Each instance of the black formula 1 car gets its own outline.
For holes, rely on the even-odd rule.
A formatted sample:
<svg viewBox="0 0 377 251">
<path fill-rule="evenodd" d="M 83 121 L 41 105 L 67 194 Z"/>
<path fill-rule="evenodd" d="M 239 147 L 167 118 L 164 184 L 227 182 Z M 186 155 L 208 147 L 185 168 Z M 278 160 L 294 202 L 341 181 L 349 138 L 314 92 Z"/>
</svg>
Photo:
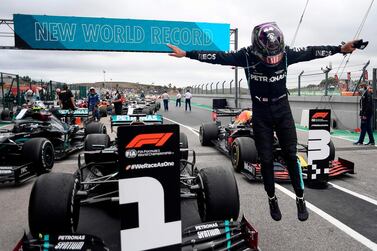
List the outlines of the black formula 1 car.
<svg viewBox="0 0 377 251">
<path fill-rule="evenodd" d="M 215 105 L 219 102 L 216 100 L 212 114 L 212 119 L 216 122 L 210 123 L 205 123 L 200 126 L 199 139 L 203 146 L 214 145 L 219 151 L 227 156 L 231 159 L 232 165 L 235 171 L 243 173 L 248 178 L 252 180 L 262 180 L 260 163 L 258 157 L 258 153 L 255 144 L 251 120 L 252 112 L 248 109 L 231 108 Z M 341 158 L 335 159 L 335 148 L 333 143 L 330 139 L 329 148 L 329 165 L 323 168 L 323 172 L 328 174 L 328 178 L 335 177 L 344 174 L 354 174 L 354 163 Z M 279 144 L 277 137 L 274 137 L 273 151 L 274 159 L 274 165 L 275 179 L 278 181 L 289 181 L 290 179 L 282 151 Z M 302 169 L 304 179 L 307 179 L 308 164 L 306 158 L 308 151 L 308 146 L 303 144 L 297 144 L 298 154 L 298 160 Z M 307 181 L 314 186 L 322 186 L 327 183 L 327 179 L 323 180 Z M 227 125 L 221 125 L 221 117 L 232 117 L 231 122 Z"/>
<path fill-rule="evenodd" d="M 156 100 L 148 99 L 143 100 L 137 99 L 135 100 L 130 100 L 126 102 L 123 109 L 123 113 L 128 115 L 139 114 L 153 115 L 154 114 L 160 109 L 160 103 L 155 101 Z"/>
<path fill-rule="evenodd" d="M 92 133 L 106 133 L 106 128 L 103 124 L 94 122 L 87 124 L 83 127 L 76 125 L 70 125 L 57 118 L 49 112 L 42 110 L 22 109 L 13 121 L 8 125 L 9 129 L 0 129 L 0 182 L 13 182 L 18 183 L 27 180 L 35 175 L 41 174 L 51 169 L 56 159 L 60 159 L 75 151 L 83 149 L 85 136 Z"/>
<path fill-rule="evenodd" d="M 91 134 L 86 137 L 85 144 L 85 154 L 79 156 L 78 163 L 79 167 L 75 174 L 57 173 L 51 173 L 40 176 L 34 184 L 30 197 L 29 206 L 29 225 L 31 233 L 36 238 L 40 232 L 54 234 L 74 232 L 78 224 L 80 205 L 90 204 L 119 202 L 119 156 L 117 140 L 111 142 L 109 136 L 105 134 Z M 231 169 L 225 167 L 205 168 L 199 170 L 195 165 L 196 161 L 195 152 L 189 149 L 186 135 L 180 132 L 180 167 L 180 190 L 181 198 L 197 198 L 199 214 L 203 222 L 212 221 L 218 221 L 207 227 L 203 226 L 187 230 L 183 236 L 185 250 L 189 249 L 188 239 L 194 239 L 197 234 L 195 243 L 189 244 L 198 247 L 220 247 L 214 250 L 221 250 L 229 245 L 237 250 L 236 247 L 257 247 L 257 233 L 245 220 L 240 223 L 223 223 L 227 219 L 237 219 L 239 214 L 239 197 L 237 185 Z M 133 151 L 124 153 L 131 158 L 137 158 Z M 149 152 L 142 152 L 142 154 L 154 154 L 153 150 Z M 139 168 L 151 168 L 142 166 L 148 164 L 142 164 Z M 44 207 L 39 206 L 43 200 Z M 162 155 L 160 162 L 164 164 Z"/>
</svg>

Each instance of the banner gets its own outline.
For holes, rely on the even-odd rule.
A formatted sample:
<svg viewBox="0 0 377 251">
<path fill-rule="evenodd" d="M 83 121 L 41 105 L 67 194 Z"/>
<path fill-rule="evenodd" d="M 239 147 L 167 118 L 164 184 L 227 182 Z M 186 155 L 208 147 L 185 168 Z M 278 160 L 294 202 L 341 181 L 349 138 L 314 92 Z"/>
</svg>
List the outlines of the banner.
<svg viewBox="0 0 377 251">
<path fill-rule="evenodd" d="M 179 250 L 182 238 L 181 231 L 180 193 L 179 130 L 179 125 L 148 125 L 146 126 L 124 126 L 118 127 L 118 150 L 120 167 L 119 176 L 119 197 L 121 220 L 121 250 L 148 250 L 152 249 L 167 250 Z"/>
<path fill-rule="evenodd" d="M 99 18 L 32 15 L 14 14 L 15 46 L 20 49 L 68 50 L 120 51 L 159 52 L 170 52 L 170 49 L 165 45 L 168 43 L 176 45 L 186 51 L 193 50 L 229 51 L 230 45 L 230 24 L 167 21 L 126 19 Z"/>
</svg>

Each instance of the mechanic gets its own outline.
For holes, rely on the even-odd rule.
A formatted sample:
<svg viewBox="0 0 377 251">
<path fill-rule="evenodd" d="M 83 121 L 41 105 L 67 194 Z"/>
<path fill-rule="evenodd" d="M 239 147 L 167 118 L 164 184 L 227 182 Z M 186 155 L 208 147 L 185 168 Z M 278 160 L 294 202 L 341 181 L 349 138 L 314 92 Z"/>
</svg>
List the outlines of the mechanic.
<svg viewBox="0 0 377 251">
<path fill-rule="evenodd" d="M 252 108 L 253 116 L 252 120 L 258 154 L 261 162 L 264 186 L 268 196 L 271 217 L 278 222 L 282 217 L 275 192 L 273 161 L 273 136 L 275 131 L 286 160 L 291 180 L 296 196 L 296 203 L 298 211 L 298 220 L 303 221 L 307 220 L 309 216 L 304 199 L 304 188 L 301 171 L 297 158 L 297 136 L 294 122 L 287 96 L 286 79 L 288 66 L 300 62 L 329 56 L 338 53 L 351 53 L 355 50 L 353 41 L 337 46 L 309 46 L 305 48 L 290 48 L 285 46 L 282 32 L 275 22 L 267 22 L 254 27 L 252 34 L 252 45 L 237 52 L 193 51 L 186 52 L 171 44 L 166 45 L 173 50 L 169 55 L 180 58 L 185 57 L 209 63 L 244 67 L 253 104 Z"/>
<path fill-rule="evenodd" d="M 56 95 L 55 96 L 55 101 L 58 103 L 56 104 L 60 106 L 60 97 L 59 99 L 61 91 L 60 88 L 57 88 L 55 91 Z"/>
<path fill-rule="evenodd" d="M 63 84 L 62 90 L 60 90 L 59 98 L 59 102 L 63 110 L 64 109 L 75 110 L 75 104 L 73 95 L 70 89 L 68 89 L 68 85 L 67 84 Z"/>
<path fill-rule="evenodd" d="M 178 107 L 178 104 L 180 108 L 181 106 L 181 100 L 182 96 L 180 92 L 181 91 L 177 91 L 176 100 L 176 107 Z"/>
<path fill-rule="evenodd" d="M 191 104 L 192 94 L 191 94 L 189 89 L 187 89 L 185 95 L 184 93 L 185 101 L 185 111 L 187 111 L 188 106 L 190 111 L 191 111 Z"/>
<path fill-rule="evenodd" d="M 122 96 L 119 92 L 118 90 L 117 90 L 113 97 L 113 101 L 112 102 L 114 105 L 114 111 L 116 115 L 121 115 L 122 113 Z"/>
<path fill-rule="evenodd" d="M 100 119 L 98 108 L 98 104 L 100 103 L 100 99 L 98 94 L 97 94 L 95 89 L 94 87 L 90 87 L 88 97 L 87 96 L 88 107 L 89 111 L 91 111 L 94 117 L 98 122 Z"/>
<path fill-rule="evenodd" d="M 365 85 L 362 90 L 362 95 L 360 101 L 360 110 L 361 128 L 361 132 L 358 141 L 357 141 L 352 144 L 357 145 L 363 145 L 364 140 L 366 133 L 368 133 L 369 141 L 366 145 L 375 145 L 375 142 L 372 129 L 371 124 L 373 113 L 373 99 L 372 95 L 373 91 L 372 87 L 369 85 Z"/>
<path fill-rule="evenodd" d="M 163 94 L 161 96 L 163 100 L 164 110 L 164 111 L 168 111 L 168 106 L 170 97 L 166 90 L 165 90 Z"/>
</svg>

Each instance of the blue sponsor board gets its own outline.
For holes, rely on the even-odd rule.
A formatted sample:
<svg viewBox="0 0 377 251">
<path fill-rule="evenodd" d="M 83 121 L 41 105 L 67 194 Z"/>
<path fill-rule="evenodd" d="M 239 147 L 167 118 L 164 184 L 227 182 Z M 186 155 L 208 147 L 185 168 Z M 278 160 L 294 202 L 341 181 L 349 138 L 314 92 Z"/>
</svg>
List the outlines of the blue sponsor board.
<svg viewBox="0 0 377 251">
<path fill-rule="evenodd" d="M 124 19 L 96 18 L 35 15 L 14 14 L 15 46 L 20 49 L 72 50 L 126 51 L 155 52 L 168 52 L 171 50 L 165 45 L 168 43 L 174 44 L 185 50 L 199 50 L 228 51 L 230 47 L 230 24 L 167 21 Z"/>
</svg>

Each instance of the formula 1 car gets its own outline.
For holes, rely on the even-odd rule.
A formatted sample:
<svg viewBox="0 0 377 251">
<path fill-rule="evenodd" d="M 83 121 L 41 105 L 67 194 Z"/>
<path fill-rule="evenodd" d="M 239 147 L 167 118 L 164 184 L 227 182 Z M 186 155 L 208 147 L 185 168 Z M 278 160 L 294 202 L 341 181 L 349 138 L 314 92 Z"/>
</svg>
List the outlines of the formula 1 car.
<svg viewBox="0 0 377 251">
<path fill-rule="evenodd" d="M 72 233 L 78 226 L 80 205 L 117 202 L 119 201 L 119 158 L 117 140 L 110 142 L 109 136 L 105 134 L 90 134 L 85 141 L 85 151 L 84 156 L 79 155 L 78 161 L 79 165 L 77 172 L 73 175 L 64 173 L 50 173 L 40 176 L 35 183 L 30 196 L 29 207 L 29 225 L 31 233 L 35 238 L 40 233 L 56 234 L 61 233 Z M 196 160 L 195 154 L 192 150 L 192 161 L 188 161 L 187 151 L 187 137 L 181 132 L 180 137 L 181 146 L 180 167 L 181 198 L 197 198 L 199 214 L 203 222 L 231 219 L 237 219 L 239 212 L 239 196 L 236 181 L 231 169 L 224 167 L 198 169 L 195 164 Z M 234 225 L 235 229 L 242 232 L 242 225 Z M 191 230 L 186 234 L 192 236 L 196 234 Z M 228 240 L 241 237 L 238 235 Z M 199 240 L 195 245 L 201 246 Z M 42 201 L 44 206 L 40 207 Z"/>
<path fill-rule="evenodd" d="M 151 115 L 156 113 L 160 108 L 160 104 L 153 100 L 138 100 L 140 99 L 136 100 L 128 101 L 125 105 L 124 111 L 127 115 L 138 114 L 142 114 Z"/>
<path fill-rule="evenodd" d="M 243 109 L 225 108 L 217 106 L 212 113 L 212 118 L 215 122 L 202 124 L 200 128 L 199 139 L 203 146 L 214 145 L 219 151 L 227 156 L 231 159 L 232 165 L 235 171 L 243 173 L 248 178 L 252 180 L 262 180 L 261 168 L 255 143 L 251 120 L 252 112 L 248 109 Z M 335 177 L 344 174 L 354 174 L 354 163 L 341 158 L 335 159 L 335 148 L 333 143 L 330 139 L 329 147 L 330 151 L 329 156 L 330 162 L 328 167 L 324 167 L 324 172 L 328 173 L 329 178 Z M 276 136 L 274 136 L 273 150 L 275 179 L 278 181 L 290 181 L 289 174 L 285 163 L 284 156 Z M 308 152 L 308 146 L 303 144 L 297 144 L 299 154 L 298 160 L 302 169 L 304 179 L 307 178 L 308 164 L 305 158 Z M 326 184 L 328 180 L 319 180 L 307 182 L 314 186 L 322 186 Z M 231 123 L 225 126 L 221 125 L 220 117 L 232 117 Z"/>
<path fill-rule="evenodd" d="M 84 148 L 84 143 L 85 135 L 93 133 L 103 133 L 107 131 L 102 123 L 91 122 L 81 129 L 78 125 L 69 125 L 58 119 L 49 112 L 41 110 L 35 111 L 28 109 L 22 109 L 19 113 L 14 121 L 10 125 L 12 128 L 0 130 L 0 182 L 14 181 L 16 183 L 27 180 L 35 175 L 39 175 L 51 169 L 55 159 L 60 159 L 75 151 L 80 150 Z"/>
</svg>

